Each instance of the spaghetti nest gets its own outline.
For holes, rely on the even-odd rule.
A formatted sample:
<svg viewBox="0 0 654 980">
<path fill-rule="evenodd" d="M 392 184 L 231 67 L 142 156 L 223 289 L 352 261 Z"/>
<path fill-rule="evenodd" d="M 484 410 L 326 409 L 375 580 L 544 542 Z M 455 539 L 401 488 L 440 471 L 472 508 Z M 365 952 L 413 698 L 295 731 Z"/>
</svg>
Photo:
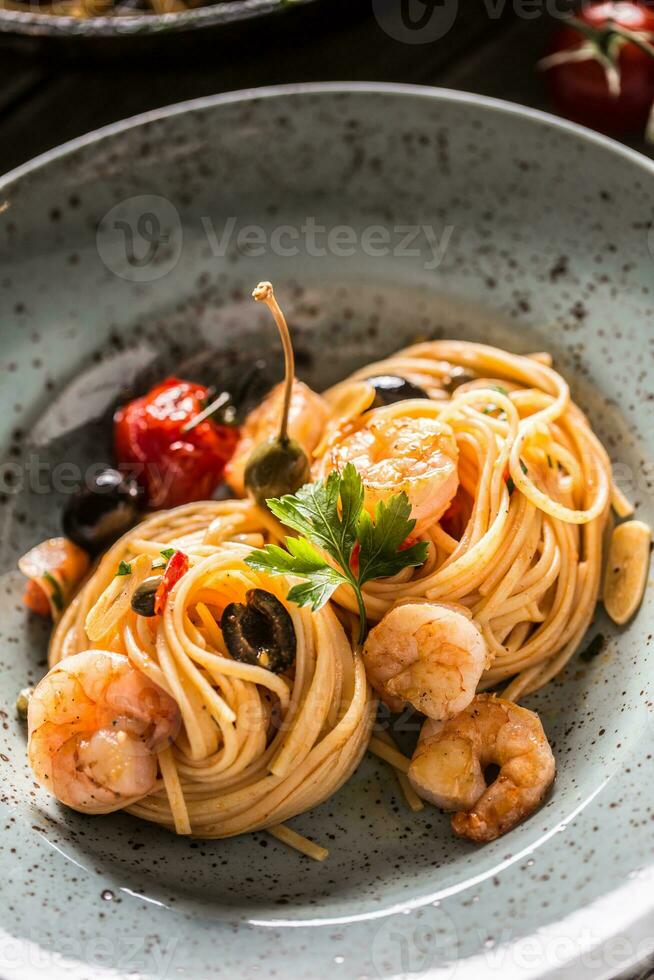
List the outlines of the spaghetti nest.
<svg viewBox="0 0 654 980">
<path fill-rule="evenodd" d="M 612 502 L 618 516 L 626 516 L 631 509 L 612 482 L 609 458 L 581 410 L 571 401 L 567 384 L 552 367 L 549 355 L 520 356 L 487 346 L 463 342 L 441 341 L 418 344 L 365 368 L 324 393 L 332 414 L 317 453 L 316 470 L 323 475 L 332 468 L 344 441 L 376 419 L 378 432 L 386 433 L 397 419 L 435 420 L 456 440 L 459 488 L 441 518 L 418 533 L 430 545 L 428 560 L 418 569 L 406 569 L 393 578 L 370 582 L 363 588 L 367 614 L 374 623 L 399 602 L 414 601 L 454 603 L 467 607 L 484 634 L 491 659 L 480 689 L 486 689 L 510 680 L 504 696 L 514 700 L 544 685 L 559 672 L 577 648 L 593 616 L 599 593 L 602 565 L 602 544 Z M 381 375 L 399 376 L 420 387 L 430 398 L 405 400 L 370 410 L 376 392 L 366 379 Z M 334 599 L 353 614 L 357 610 L 349 590 L 339 589 Z M 418 436 L 411 458 L 413 473 L 420 474 L 422 445 Z M 408 472 L 407 488 L 414 477 Z"/>
<path fill-rule="evenodd" d="M 159 754 L 160 778 L 151 794 L 128 807 L 129 812 L 182 833 L 216 839 L 262 828 L 277 828 L 281 822 L 322 802 L 339 788 L 355 770 L 368 744 L 375 710 L 359 655 L 355 654 L 334 611 L 328 605 L 315 614 L 287 602 L 288 580 L 265 578 L 244 564 L 251 549 L 278 538 L 278 530 L 271 516 L 247 501 L 229 501 L 193 503 L 152 517 L 127 534 L 106 553 L 56 627 L 48 654 L 51 667 L 70 655 L 93 648 L 84 629 L 87 616 L 112 581 L 120 562 L 129 562 L 143 554 L 153 559 L 172 546 L 186 553 L 191 567 L 171 592 L 163 614 L 154 621 L 135 614 L 130 605 L 95 646 L 129 657 L 130 662 L 177 701 L 183 722 L 173 745 Z M 222 612 L 229 603 L 243 601 L 247 591 L 262 587 L 286 604 L 298 641 L 294 668 L 282 674 L 230 658 L 219 625 Z"/>
</svg>

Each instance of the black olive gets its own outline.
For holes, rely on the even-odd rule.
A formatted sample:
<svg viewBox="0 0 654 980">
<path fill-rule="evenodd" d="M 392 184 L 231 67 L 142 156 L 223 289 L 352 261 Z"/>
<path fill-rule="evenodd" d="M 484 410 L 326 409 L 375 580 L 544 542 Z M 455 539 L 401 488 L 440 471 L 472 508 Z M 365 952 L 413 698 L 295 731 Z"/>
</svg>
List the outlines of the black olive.
<svg viewBox="0 0 654 980">
<path fill-rule="evenodd" d="M 232 603 L 225 608 L 221 620 L 221 628 L 227 648 L 233 658 L 245 663 L 261 666 L 278 674 L 290 668 L 294 663 L 296 654 L 296 636 L 292 620 L 286 608 L 273 594 L 261 589 L 251 589 L 246 594 L 246 604 Z"/>
<path fill-rule="evenodd" d="M 247 463 L 244 475 L 245 486 L 258 504 L 264 506 L 267 499 L 295 493 L 298 489 L 310 480 L 310 468 L 308 459 L 300 444 L 289 438 L 283 439 L 278 436 L 269 439 L 255 448 Z"/>
<path fill-rule="evenodd" d="M 143 617 L 153 617 L 155 614 L 155 599 L 156 593 L 162 581 L 162 576 L 153 576 L 144 580 L 142 583 L 134 592 L 131 599 L 131 607 L 134 612 Z"/>
<path fill-rule="evenodd" d="M 96 475 L 93 480 L 75 493 L 67 502 L 62 517 L 64 534 L 87 551 L 94 553 L 102 551 L 135 523 L 139 515 L 139 506 L 143 493 L 138 483 L 133 477 L 110 468 Z"/>
<path fill-rule="evenodd" d="M 443 381 L 443 388 L 451 395 L 458 388 L 475 380 L 477 376 L 465 368 L 460 366 L 456 366 L 451 369 L 449 374 Z"/>
<path fill-rule="evenodd" d="M 264 359 L 257 359 L 244 374 L 242 381 L 236 386 L 230 402 L 226 407 L 232 406 L 236 423 L 241 424 L 253 408 L 259 405 L 271 388 L 270 369 Z"/>
<path fill-rule="evenodd" d="M 426 399 L 430 397 L 423 389 L 404 378 L 392 375 L 380 375 L 364 379 L 375 388 L 376 396 L 370 408 L 378 408 L 391 405 L 409 399 Z"/>
<path fill-rule="evenodd" d="M 247 369 L 241 367 L 241 378 L 231 384 L 228 399 L 215 410 L 209 417 L 217 424 L 228 426 L 241 425 L 252 410 L 261 403 L 265 395 L 269 393 L 271 385 L 267 363 L 262 359 L 258 359 Z M 208 402 L 212 402 L 217 392 L 213 387 Z"/>
</svg>

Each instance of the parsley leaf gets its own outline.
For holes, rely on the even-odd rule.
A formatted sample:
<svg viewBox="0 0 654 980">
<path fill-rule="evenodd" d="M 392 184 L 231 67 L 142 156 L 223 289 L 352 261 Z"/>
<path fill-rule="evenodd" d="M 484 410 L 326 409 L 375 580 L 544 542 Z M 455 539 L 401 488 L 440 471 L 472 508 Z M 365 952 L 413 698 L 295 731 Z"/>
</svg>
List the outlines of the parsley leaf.
<svg viewBox="0 0 654 980">
<path fill-rule="evenodd" d="M 426 560 L 428 546 L 426 542 L 418 542 L 405 548 L 401 547 L 416 526 L 410 516 L 411 507 L 405 492 L 377 504 L 374 520 L 363 507 L 365 487 L 353 464 L 347 464 L 342 474 L 333 471 L 326 480 L 305 485 L 294 494 L 266 501 L 269 509 L 286 526 L 302 536 L 285 538 L 285 548 L 270 544 L 251 553 L 245 561 L 253 569 L 272 575 L 292 575 L 306 580 L 291 587 L 288 598 L 301 606 L 308 605 L 315 611 L 323 606 L 339 586 L 347 583 L 354 591 L 360 615 L 360 643 L 365 639 L 367 624 L 362 585 L 371 579 L 391 576 L 405 568 L 422 564 Z M 359 543 L 358 572 L 352 568 L 353 549 Z"/>
<path fill-rule="evenodd" d="M 358 510 L 355 501 L 348 494 L 351 478 L 350 474 L 344 474 L 342 480 L 338 473 L 331 473 L 325 482 L 307 483 L 294 494 L 266 501 L 268 507 L 279 521 L 325 550 L 337 562 L 349 563 L 356 538 L 356 521 L 359 515 L 358 511 L 363 505 L 363 493 Z M 343 518 L 338 514 L 338 502 L 342 483 L 346 486 Z"/>
<path fill-rule="evenodd" d="M 421 565 L 426 559 L 428 546 L 426 542 L 419 542 L 403 550 L 399 550 L 415 526 L 415 521 L 410 518 L 411 506 L 405 493 L 401 493 L 390 498 L 386 505 L 382 500 L 377 504 L 374 523 L 366 511 L 361 512 L 358 529 L 358 539 L 360 543 L 359 564 L 359 583 L 363 584 L 372 579 L 392 576 L 406 567 Z"/>
<path fill-rule="evenodd" d="M 131 564 L 121 559 L 116 572 L 116 577 L 120 577 L 130 575 L 132 571 L 132 567 Z"/>
<path fill-rule="evenodd" d="M 269 545 L 265 548 L 251 553 L 247 560 L 248 565 L 258 571 L 274 575 L 295 575 L 309 578 L 308 582 L 294 586 L 287 597 L 301 606 L 308 605 L 315 611 L 323 606 L 339 586 L 349 581 L 345 575 L 325 562 L 324 556 L 306 539 L 286 537 L 285 542 L 287 551 L 277 545 Z"/>
<path fill-rule="evenodd" d="M 161 551 L 160 553 L 168 562 L 175 552 L 175 548 L 170 547 Z"/>
</svg>

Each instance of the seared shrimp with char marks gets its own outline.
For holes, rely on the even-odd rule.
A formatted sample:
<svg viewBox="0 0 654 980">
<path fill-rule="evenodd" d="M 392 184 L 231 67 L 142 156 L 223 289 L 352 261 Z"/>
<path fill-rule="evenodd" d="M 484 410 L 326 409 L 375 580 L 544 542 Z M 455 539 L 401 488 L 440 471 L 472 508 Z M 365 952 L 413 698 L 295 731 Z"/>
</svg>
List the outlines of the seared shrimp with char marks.
<svg viewBox="0 0 654 980">
<path fill-rule="evenodd" d="M 177 734 L 180 723 L 180 713 L 175 700 L 130 663 L 126 656 L 99 650 L 88 650 L 62 660 L 40 681 L 29 700 L 28 717 L 28 758 L 36 779 L 67 806 L 86 813 L 106 813 L 126 805 L 148 794 L 154 787 L 157 777 L 157 752 L 168 746 Z"/>
<path fill-rule="evenodd" d="M 254 450 L 278 431 L 282 414 L 284 399 L 284 384 L 280 382 L 248 416 L 241 429 L 240 439 L 235 452 L 225 469 L 225 479 L 232 489 L 241 496 L 245 496 L 245 468 Z M 289 438 L 296 441 L 309 457 L 320 441 L 329 415 L 329 409 L 324 399 L 302 382 L 294 379 L 288 417 L 287 428 Z"/>
<path fill-rule="evenodd" d="M 372 512 L 379 501 L 386 501 L 390 496 L 405 491 L 412 508 L 412 518 L 416 520 L 416 531 L 420 532 L 438 520 L 448 508 L 458 489 L 458 448 L 451 429 L 434 418 L 423 416 L 388 416 L 383 411 L 364 414 L 351 431 L 346 431 L 332 442 L 323 466 L 327 471 L 335 469 L 341 471 L 348 462 L 354 464 L 364 483 L 366 508 Z"/>
<path fill-rule="evenodd" d="M 449 718 L 465 708 L 473 698 L 481 676 L 488 663 L 488 651 L 484 638 L 477 627 L 465 614 L 448 606 L 429 603 L 406 603 L 393 609 L 371 630 L 364 646 L 363 657 L 369 681 L 392 711 L 399 712 L 407 701 L 428 717 L 438 720 Z"/>
<path fill-rule="evenodd" d="M 456 835 L 481 843 L 492 841 L 510 830 L 532 813 L 544 798 L 555 777 L 555 760 L 538 715 L 509 701 L 481 693 L 461 714 L 445 722 L 426 721 L 408 773 L 410 782 L 419 796 L 443 809 L 456 812 L 450 821 Z M 500 768 L 497 777 L 488 785 L 483 771 L 493 764 Z"/>
</svg>

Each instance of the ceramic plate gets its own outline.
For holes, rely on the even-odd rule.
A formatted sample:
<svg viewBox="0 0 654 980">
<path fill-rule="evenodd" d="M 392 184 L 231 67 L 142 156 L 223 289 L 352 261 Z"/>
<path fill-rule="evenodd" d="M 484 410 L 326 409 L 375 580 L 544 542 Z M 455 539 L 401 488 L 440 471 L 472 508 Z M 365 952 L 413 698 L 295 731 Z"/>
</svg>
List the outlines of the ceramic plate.
<svg viewBox="0 0 654 980">
<path fill-rule="evenodd" d="M 332 854 L 323 865 L 299 857 L 263 834 L 219 843 L 179 839 L 127 816 L 87 818 L 63 809 L 35 785 L 25 764 L 25 733 L 12 708 L 17 691 L 44 671 L 47 632 L 24 614 L 15 557 L 40 538 L 58 532 L 60 507 L 80 468 L 108 458 L 108 419 L 115 402 L 171 369 L 228 380 L 257 352 L 277 370 L 270 324 L 248 296 L 259 279 L 272 278 L 295 332 L 301 376 L 321 388 L 357 366 L 418 338 L 457 337 L 485 341 L 522 352 L 549 349 L 612 454 L 620 486 L 636 500 L 640 517 L 654 522 L 654 239 L 652 235 L 654 164 L 609 141 L 541 114 L 457 93 L 407 87 L 324 85 L 240 93 L 174 107 L 119 124 L 52 152 L 8 176 L 0 186 L 1 282 L 2 587 L 0 591 L 0 648 L 3 713 L 0 974 L 6 980 L 35 977 L 254 978 L 520 977 L 613 977 L 638 963 L 654 950 L 653 789 L 651 702 L 653 611 L 650 590 L 638 618 L 621 631 L 599 616 L 588 637 L 604 632 L 606 648 L 593 659 L 574 658 L 564 675 L 529 702 L 540 713 L 558 758 L 558 780 L 546 806 L 511 834 L 481 849 L 452 838 L 446 817 L 429 807 L 416 816 L 408 811 L 387 768 L 368 757 L 341 793 L 292 825 L 327 844 Z"/>
</svg>

